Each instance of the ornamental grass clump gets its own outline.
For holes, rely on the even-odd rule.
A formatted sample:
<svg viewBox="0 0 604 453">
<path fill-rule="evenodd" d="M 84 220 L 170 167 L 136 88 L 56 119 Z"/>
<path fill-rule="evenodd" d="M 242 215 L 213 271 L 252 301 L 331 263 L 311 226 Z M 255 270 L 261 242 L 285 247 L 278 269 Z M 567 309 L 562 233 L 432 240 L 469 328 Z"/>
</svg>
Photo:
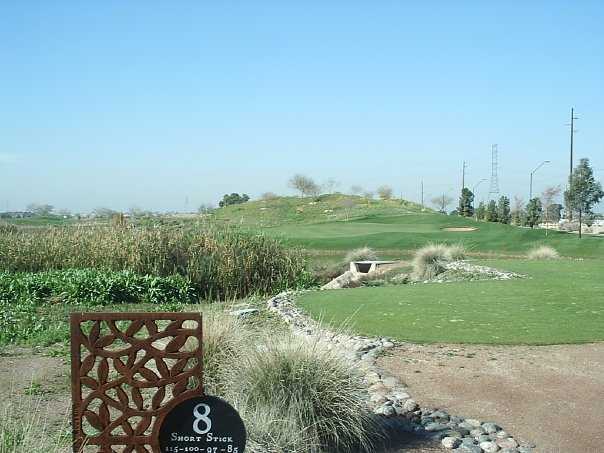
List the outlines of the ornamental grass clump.
<svg viewBox="0 0 604 453">
<path fill-rule="evenodd" d="M 366 246 L 349 251 L 344 257 L 343 264 L 347 266 L 350 262 L 361 261 L 374 261 L 379 259 L 377 253 L 372 249 Z"/>
<path fill-rule="evenodd" d="M 417 250 L 412 261 L 413 272 L 411 277 L 415 280 L 428 280 L 445 271 L 446 269 L 444 265 L 447 262 L 451 261 L 451 254 L 448 246 L 444 244 L 430 244 Z"/>
<path fill-rule="evenodd" d="M 560 257 L 559 253 L 553 248 L 549 246 L 543 246 L 535 247 L 527 253 L 527 258 L 531 260 L 552 260 L 559 259 Z"/>
<path fill-rule="evenodd" d="M 245 327 L 237 318 L 222 311 L 204 311 L 203 316 L 203 386 L 206 393 L 214 395 L 223 395 L 225 391 L 225 386 L 233 367 L 237 366 L 242 357 L 246 355 L 252 341 L 249 331 Z"/>
<path fill-rule="evenodd" d="M 465 247 L 461 244 L 453 244 L 455 245 L 448 246 L 448 250 L 449 256 L 452 261 L 457 261 L 464 260 L 466 257 L 466 252 Z"/>
<path fill-rule="evenodd" d="M 230 382 L 227 394 L 229 399 L 234 402 L 246 422 L 253 451 L 262 452 L 325 452 L 344 451 L 357 448 L 367 452 L 372 450 L 371 434 L 374 428 L 366 404 L 366 391 L 356 370 L 344 357 L 320 344 L 318 340 L 304 340 L 289 334 L 278 338 L 267 338 L 250 351 L 231 371 Z"/>
</svg>

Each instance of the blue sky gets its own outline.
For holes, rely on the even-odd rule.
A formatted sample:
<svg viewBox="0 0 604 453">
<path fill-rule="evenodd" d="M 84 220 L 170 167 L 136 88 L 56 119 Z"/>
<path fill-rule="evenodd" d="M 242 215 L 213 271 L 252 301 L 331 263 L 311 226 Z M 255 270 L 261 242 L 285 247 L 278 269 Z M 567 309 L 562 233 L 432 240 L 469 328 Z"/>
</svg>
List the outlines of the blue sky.
<svg viewBox="0 0 604 453">
<path fill-rule="evenodd" d="M 490 144 L 499 143 L 501 193 L 528 197 L 529 172 L 543 160 L 552 160 L 535 175 L 534 193 L 551 184 L 564 184 L 568 171 L 568 119 L 572 105 L 578 110 L 576 157 L 590 157 L 602 180 L 604 173 L 604 1 L 510 1 L 506 2 L 442 1 L 215 1 L 99 1 L 0 1 L 0 208 L 21 209 L 32 201 L 85 212 L 99 206 L 125 210 L 131 206 L 157 210 L 183 210 L 188 197 L 190 210 L 205 202 L 216 202 L 224 192 L 246 192 L 254 196 L 266 191 L 291 194 L 286 181 L 297 171 L 322 182 L 332 177 L 341 182 L 341 191 L 356 183 L 370 190 L 387 183 L 406 198 L 417 200 L 422 178 L 427 198 L 445 192 L 458 196 L 462 160 L 468 161 L 468 186 L 490 175 Z M 486 197 L 488 181 L 479 187 L 478 199 Z"/>
</svg>

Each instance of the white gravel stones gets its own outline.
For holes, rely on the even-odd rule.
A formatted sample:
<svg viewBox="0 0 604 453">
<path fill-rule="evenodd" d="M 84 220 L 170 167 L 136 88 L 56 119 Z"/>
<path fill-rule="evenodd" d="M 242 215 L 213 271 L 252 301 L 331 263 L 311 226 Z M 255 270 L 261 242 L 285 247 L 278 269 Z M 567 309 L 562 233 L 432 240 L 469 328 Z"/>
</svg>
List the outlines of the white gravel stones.
<svg viewBox="0 0 604 453">
<path fill-rule="evenodd" d="M 508 437 L 509 438 L 501 439 L 497 439 L 496 442 L 498 446 L 502 449 L 514 449 L 519 446 L 515 439 Z"/>
<path fill-rule="evenodd" d="M 259 310 L 254 308 L 245 308 L 247 309 L 242 309 L 236 310 L 229 312 L 230 315 L 235 316 L 241 318 L 257 313 Z"/>
<path fill-rule="evenodd" d="M 267 301 L 267 308 L 277 313 L 290 327 L 296 335 L 319 338 L 331 348 L 339 350 L 357 366 L 362 373 L 368 389 L 368 404 L 372 411 L 386 420 L 394 420 L 394 417 L 402 417 L 408 421 L 414 432 L 429 439 L 440 440 L 443 447 L 459 453 L 531 453 L 532 449 L 526 444 L 518 448 L 518 443 L 498 425 L 492 422 L 482 423 L 478 420 L 452 416 L 443 410 L 422 408 L 410 396 L 407 388 L 392 376 L 385 376 L 375 363 L 379 353 L 394 346 L 393 342 L 385 338 L 367 338 L 333 333 L 323 328 L 305 315 L 293 304 L 291 293 L 281 293 Z M 455 265 L 476 267 L 467 263 L 450 263 Z"/>
<path fill-rule="evenodd" d="M 444 447 L 449 449 L 453 449 L 457 447 L 461 444 L 461 440 L 459 438 L 455 437 L 444 437 L 441 442 Z"/>
<path fill-rule="evenodd" d="M 481 426 L 481 422 L 479 420 L 473 419 L 465 419 L 464 423 L 474 428 L 478 428 Z"/>
<path fill-rule="evenodd" d="M 479 445 L 482 450 L 486 453 L 494 453 L 498 451 L 499 450 L 499 446 L 494 442 L 490 441 L 485 441 L 487 442 L 481 442 Z"/>
<path fill-rule="evenodd" d="M 482 428 L 484 429 L 486 433 L 491 434 L 495 433 L 501 430 L 501 427 L 495 423 L 489 422 L 487 422 L 482 424 Z"/>
<path fill-rule="evenodd" d="M 403 404 L 403 408 L 404 408 L 406 412 L 412 412 L 416 411 L 419 407 L 419 405 L 412 399 L 407 399 Z"/>
</svg>

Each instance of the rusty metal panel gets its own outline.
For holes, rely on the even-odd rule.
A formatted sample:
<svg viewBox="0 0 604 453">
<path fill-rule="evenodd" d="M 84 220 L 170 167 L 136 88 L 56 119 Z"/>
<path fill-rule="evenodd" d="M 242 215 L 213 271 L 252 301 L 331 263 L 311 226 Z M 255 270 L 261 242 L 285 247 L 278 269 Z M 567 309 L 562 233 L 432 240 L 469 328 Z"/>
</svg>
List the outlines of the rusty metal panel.
<svg viewBox="0 0 604 453">
<path fill-rule="evenodd" d="M 157 437 L 162 420 L 172 407 L 190 397 L 202 395 L 202 318 L 200 313 L 72 313 L 71 318 L 71 361 L 73 452 L 113 453 L 160 453 Z"/>
</svg>

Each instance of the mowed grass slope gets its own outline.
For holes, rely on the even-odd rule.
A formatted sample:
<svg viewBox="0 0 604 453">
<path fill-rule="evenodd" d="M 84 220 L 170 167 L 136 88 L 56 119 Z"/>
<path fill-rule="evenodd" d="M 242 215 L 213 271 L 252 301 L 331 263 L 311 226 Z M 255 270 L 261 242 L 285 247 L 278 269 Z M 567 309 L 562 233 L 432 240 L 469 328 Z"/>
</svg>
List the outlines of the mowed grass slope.
<svg viewBox="0 0 604 453">
<path fill-rule="evenodd" d="M 406 285 L 390 287 L 347 289 L 307 293 L 299 297 L 298 303 L 314 317 L 336 325 L 348 324 L 359 334 L 374 336 L 385 336 L 407 341 L 424 343 L 541 344 L 578 343 L 604 340 L 604 260 L 561 260 L 557 261 L 489 260 L 483 264 L 524 274 L 530 278 L 507 281 L 489 281 Z"/>
<path fill-rule="evenodd" d="M 410 251 L 432 242 L 442 242 L 451 244 L 462 243 L 469 252 L 509 254 L 514 255 L 525 254 L 529 248 L 546 244 L 552 246 L 565 256 L 590 257 L 604 257 L 604 237 L 594 237 L 586 236 L 580 240 L 577 235 L 549 230 L 546 237 L 546 230 L 525 228 L 489 222 L 477 222 L 471 219 L 434 213 L 416 213 L 393 216 L 384 216 L 374 215 L 345 222 L 341 221 L 309 225 L 285 225 L 265 231 L 280 235 L 289 243 L 299 245 L 309 249 L 336 250 L 346 250 L 366 245 L 379 250 L 393 250 Z M 466 227 L 476 228 L 476 231 L 454 232 L 445 230 L 445 228 Z"/>
<path fill-rule="evenodd" d="M 580 240 L 577 235 L 553 231 L 526 228 L 487 222 L 479 222 L 466 218 L 439 214 L 429 210 L 423 210 L 416 204 L 402 200 L 368 200 L 362 197 L 343 195 L 325 195 L 318 198 L 281 197 L 271 200 L 250 202 L 217 210 L 213 217 L 215 221 L 238 225 L 254 230 L 259 230 L 279 238 L 291 245 L 301 246 L 311 251 L 325 252 L 330 251 L 343 252 L 359 247 L 367 246 L 383 251 L 382 255 L 392 258 L 408 255 L 412 251 L 430 242 L 462 243 L 470 253 L 489 253 L 513 255 L 523 255 L 532 247 L 546 244 L 556 248 L 563 256 L 584 257 L 604 257 L 604 237 L 586 236 Z M 445 231 L 451 227 L 473 227 L 477 231 L 459 232 Z"/>
</svg>

